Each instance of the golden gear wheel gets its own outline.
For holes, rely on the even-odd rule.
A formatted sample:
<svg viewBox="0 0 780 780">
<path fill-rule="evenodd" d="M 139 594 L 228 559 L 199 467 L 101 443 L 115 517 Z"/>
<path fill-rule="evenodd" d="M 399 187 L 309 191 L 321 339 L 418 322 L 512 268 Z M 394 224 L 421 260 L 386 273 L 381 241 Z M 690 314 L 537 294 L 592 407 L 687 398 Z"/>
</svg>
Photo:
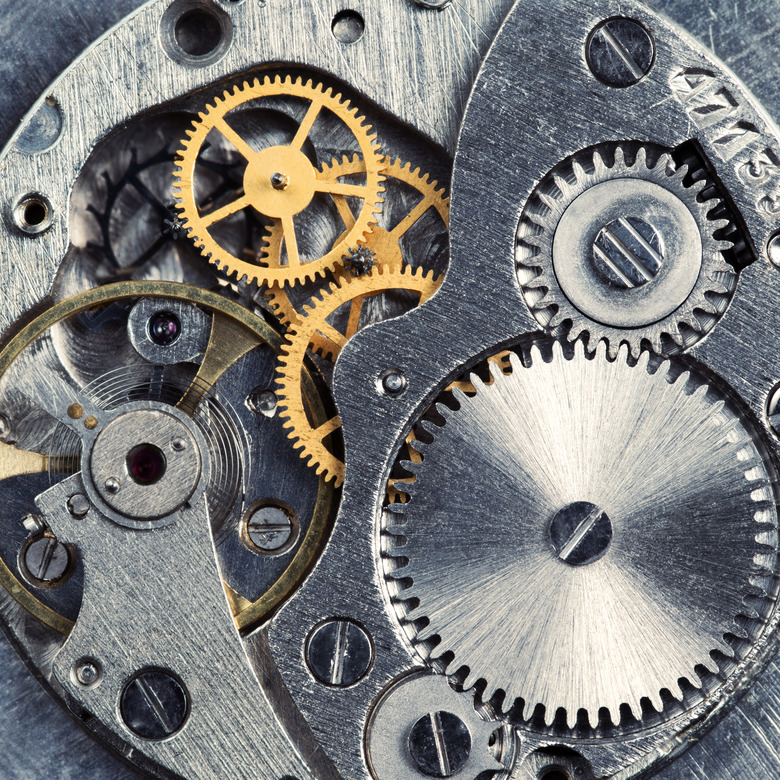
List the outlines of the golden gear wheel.
<svg viewBox="0 0 780 780">
<path fill-rule="evenodd" d="M 307 352 L 312 348 L 324 358 L 335 361 L 345 345 L 360 328 L 360 315 L 365 298 L 396 290 L 406 290 L 419 294 L 419 304 L 424 303 L 437 291 L 443 277 L 418 269 L 378 266 L 369 274 L 358 277 L 344 275 L 338 279 L 312 304 L 305 307 L 303 316 L 291 326 L 280 354 L 277 379 L 280 414 L 289 438 L 294 441 L 294 447 L 315 471 L 340 487 L 344 478 L 344 463 L 326 444 L 331 436 L 340 429 L 341 423 L 338 414 L 319 426 L 311 422 L 302 392 L 301 377 Z M 351 304 L 347 328 L 343 333 L 328 322 L 328 317 L 346 304 Z M 314 345 L 321 341 L 317 336 L 324 338 L 325 347 Z"/>
<path fill-rule="evenodd" d="M 394 227 L 388 229 L 375 225 L 366 238 L 365 246 L 373 252 L 379 265 L 401 267 L 405 265 L 401 244 L 402 238 L 431 210 L 436 212 L 448 230 L 450 203 L 444 187 L 440 188 L 437 181 L 431 181 L 430 176 L 421 172 L 420 168 L 413 169 L 411 163 L 404 164 L 400 159 L 392 160 L 388 156 L 380 163 L 388 184 L 396 180 L 416 190 L 422 197 Z M 282 284 L 273 284 L 267 291 L 270 302 L 281 322 L 288 326 L 300 320 L 300 314 L 293 305 Z M 345 156 L 339 161 L 335 159 L 329 164 L 323 165 L 323 173 L 336 180 L 365 173 L 365 162 L 356 154 L 352 159 Z M 346 197 L 342 195 L 334 195 L 333 200 L 347 232 L 355 224 L 356 218 Z M 270 227 L 266 252 L 275 257 L 280 251 L 283 235 L 280 223 L 276 220 Z M 336 273 L 339 277 L 350 272 L 339 268 Z M 320 348 L 324 348 L 324 340 L 315 336 Z"/>
<path fill-rule="evenodd" d="M 211 263 L 235 280 L 268 285 L 300 282 L 314 279 L 326 270 L 335 268 L 348 249 L 364 242 L 381 211 L 383 184 L 380 148 L 364 118 L 340 95 L 320 84 L 276 76 L 235 87 L 201 112 L 178 154 L 178 170 L 176 174 L 177 206 L 194 241 Z M 227 122 L 227 114 L 255 99 L 288 96 L 309 100 L 309 107 L 290 145 L 276 145 L 257 151 Z M 202 214 L 197 202 L 194 184 L 198 156 L 209 133 L 217 129 L 247 161 L 242 194 L 229 204 Z M 296 217 L 307 208 L 317 193 L 362 200 L 362 205 L 353 225 L 326 255 L 306 260 L 300 254 L 295 225 Z M 357 156 L 364 168 L 365 183 L 342 182 L 328 171 L 320 171 L 301 150 L 323 110 L 327 110 L 346 126 L 361 149 Z M 267 249 L 256 263 L 234 256 L 212 237 L 210 228 L 229 216 L 250 207 L 265 217 L 278 221 L 283 238 L 276 253 Z"/>
</svg>

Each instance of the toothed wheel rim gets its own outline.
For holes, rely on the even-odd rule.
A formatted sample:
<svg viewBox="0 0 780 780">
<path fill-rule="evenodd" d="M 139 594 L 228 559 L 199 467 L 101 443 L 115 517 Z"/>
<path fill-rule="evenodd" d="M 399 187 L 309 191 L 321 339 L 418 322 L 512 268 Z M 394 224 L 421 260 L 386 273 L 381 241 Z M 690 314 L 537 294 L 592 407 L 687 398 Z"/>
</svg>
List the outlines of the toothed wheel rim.
<svg viewBox="0 0 780 780">
<path fill-rule="evenodd" d="M 179 169 L 176 174 L 177 207 L 194 242 L 213 265 L 232 278 L 258 284 L 280 284 L 312 280 L 337 267 L 346 251 L 364 242 L 381 210 L 384 177 L 381 168 L 382 153 L 365 119 L 343 97 L 322 85 L 277 76 L 241 86 L 226 92 L 200 114 L 178 154 Z M 217 129 L 247 161 L 243 194 L 230 203 L 207 213 L 201 213 L 194 186 L 198 156 L 209 133 Z M 290 96 L 309 101 L 309 106 L 290 145 L 254 149 L 225 119 L 231 112 L 252 101 L 275 96 Z M 358 214 L 341 239 L 323 256 L 314 258 L 301 256 L 296 235 L 295 218 L 307 209 L 314 195 L 319 194 L 359 199 L 361 205 Z M 301 150 L 323 110 L 329 112 L 345 125 L 355 140 L 364 168 L 364 183 L 344 182 L 315 167 Z M 247 207 L 268 218 L 280 220 L 285 254 L 265 251 L 256 263 L 234 256 L 211 235 L 210 228 Z"/>
<path fill-rule="evenodd" d="M 562 164 L 544 179 L 527 203 L 519 228 L 517 254 L 518 274 L 528 306 L 541 325 L 554 335 L 565 335 L 572 341 L 587 332 L 592 346 L 604 340 L 613 355 L 624 342 L 636 356 L 645 343 L 658 353 L 674 354 L 691 346 L 715 326 L 736 286 L 736 272 L 724 261 L 722 252 L 733 245 L 714 236 L 730 222 L 710 219 L 710 214 L 722 203 L 717 197 L 701 201 L 706 179 L 686 186 L 687 167 L 677 168 L 668 154 L 640 147 L 630 162 L 623 147 L 614 145 L 578 155 Z M 652 246 L 634 227 L 642 222 L 660 237 L 660 245 Z M 621 219 L 629 242 L 613 235 L 605 246 L 603 239 Z M 614 263 L 604 249 L 614 249 L 620 263 Z M 653 262 L 645 269 L 641 255 L 646 253 Z M 640 274 L 640 282 L 632 281 L 633 274 Z M 610 166 L 606 160 L 611 154 L 614 158 Z M 635 241 L 637 249 L 625 245 Z"/>
<path fill-rule="evenodd" d="M 542 724 L 581 725 L 583 711 L 592 728 L 603 723 L 600 708 L 606 708 L 614 725 L 622 722 L 626 705 L 636 720 L 648 719 L 647 699 L 659 720 L 695 706 L 694 689 L 712 690 L 742 672 L 775 621 L 769 596 L 777 552 L 777 516 L 769 472 L 751 430 L 702 378 L 676 372 L 667 361 L 653 372 L 646 351 L 636 366 L 629 363 L 625 349 L 613 362 L 603 349 L 588 357 L 579 343 L 569 358 L 557 344 L 548 363 L 535 348 L 526 366 L 512 353 L 509 374 L 494 361 L 488 383 L 472 375 L 473 392 L 453 390 L 448 404 L 438 403 L 438 424 L 423 420 L 413 446 L 420 456 L 402 464 L 414 479 L 403 487 L 409 503 L 392 505 L 385 516 L 383 565 L 396 610 L 417 651 L 428 661 L 445 665 L 447 673 L 463 673 L 466 689 L 485 680 L 484 700 L 503 691 L 503 712 L 522 706 L 522 721 L 542 717 Z M 611 536 L 595 556 L 566 561 L 566 540 L 551 539 L 551 527 L 563 511 L 579 511 L 585 503 L 596 527 L 608 515 Z"/>
</svg>

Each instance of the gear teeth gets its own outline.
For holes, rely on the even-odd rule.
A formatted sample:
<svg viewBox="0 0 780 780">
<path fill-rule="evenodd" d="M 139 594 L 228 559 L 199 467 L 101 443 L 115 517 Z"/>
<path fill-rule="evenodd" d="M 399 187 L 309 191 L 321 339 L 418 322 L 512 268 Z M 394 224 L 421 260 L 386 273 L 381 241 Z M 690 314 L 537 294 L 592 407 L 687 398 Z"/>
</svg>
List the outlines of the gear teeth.
<svg viewBox="0 0 780 780">
<path fill-rule="evenodd" d="M 559 337 L 564 333 L 570 342 L 587 333 L 594 344 L 606 338 L 610 344 L 610 354 L 617 354 L 613 343 L 626 343 L 635 356 L 646 346 L 661 355 L 667 347 L 674 354 L 687 350 L 714 327 L 725 309 L 727 301 L 711 299 L 710 294 L 727 297 L 735 292 L 736 273 L 723 259 L 723 253 L 733 249 L 733 241 L 714 237 L 717 233 L 733 227 L 733 222 L 725 218 L 709 220 L 709 215 L 723 203 L 717 196 L 700 202 L 701 193 L 712 183 L 705 177 L 687 185 L 684 180 L 691 178 L 687 164 L 676 167 L 670 154 L 665 152 L 650 166 L 648 149 L 640 144 L 630 165 L 626 147 L 619 143 L 591 151 L 592 172 L 586 168 L 583 157 L 570 158 L 568 171 L 560 167 L 545 178 L 529 201 L 520 222 L 517 257 L 519 278 L 530 310 L 548 334 Z M 691 295 L 677 310 L 659 322 L 635 329 L 621 329 L 603 325 L 582 315 L 563 293 L 552 271 L 552 225 L 557 222 L 571 201 L 593 184 L 619 177 L 624 172 L 627 177 L 653 181 L 678 193 L 697 221 L 704 241 L 704 268 Z M 612 163 L 607 164 L 607 147 L 612 151 Z M 541 297 L 538 292 L 543 286 L 547 293 Z M 680 325 L 686 326 L 690 330 L 680 331 Z M 702 319 L 700 312 L 711 315 Z"/>
</svg>

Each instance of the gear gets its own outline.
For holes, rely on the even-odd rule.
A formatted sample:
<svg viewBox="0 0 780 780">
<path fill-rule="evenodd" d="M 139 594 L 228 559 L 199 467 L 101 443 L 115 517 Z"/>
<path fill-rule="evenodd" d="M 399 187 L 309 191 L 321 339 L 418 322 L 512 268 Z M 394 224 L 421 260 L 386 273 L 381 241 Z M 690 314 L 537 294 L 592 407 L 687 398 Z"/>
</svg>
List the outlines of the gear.
<svg viewBox="0 0 780 780">
<path fill-rule="evenodd" d="M 395 201 L 393 194 L 397 185 L 412 189 L 422 196 L 403 208 L 400 218 L 393 228 L 376 225 L 368 235 L 363 250 L 372 252 L 377 264 L 388 266 L 401 267 L 412 259 L 404 256 L 402 241 L 412 228 L 428 213 L 433 211 L 443 224 L 443 235 L 447 232 L 449 224 L 449 199 L 444 188 L 439 187 L 438 182 L 430 180 L 430 176 L 397 159 L 385 158 L 381 164 L 386 180 L 387 189 L 385 215 L 390 211 Z M 270 287 L 268 293 L 273 308 L 283 323 L 288 325 L 299 320 L 299 309 L 291 301 L 291 291 L 278 284 Z M 351 159 L 344 157 L 340 162 L 335 160 L 328 166 L 323 166 L 323 171 L 329 171 L 329 177 L 337 180 L 346 177 L 352 177 L 365 173 L 365 163 L 356 156 Z M 334 196 L 333 200 L 347 231 L 354 223 L 355 217 L 345 196 Z M 272 256 L 278 254 L 283 238 L 279 223 L 275 222 L 270 228 L 266 251 Z"/>
<path fill-rule="evenodd" d="M 689 347 L 714 327 L 736 286 L 736 271 L 723 260 L 723 252 L 733 245 L 715 237 L 731 224 L 728 220 L 712 218 L 724 205 L 718 197 L 704 198 L 707 178 L 688 183 L 688 166 L 676 167 L 670 155 L 652 147 L 626 148 L 612 144 L 571 158 L 548 174 L 528 201 L 519 227 L 517 255 L 518 273 L 525 299 L 533 315 L 548 332 L 574 340 L 587 332 L 591 347 L 604 340 L 613 356 L 624 342 L 636 356 L 646 343 L 657 353 L 675 354 Z"/>
<path fill-rule="evenodd" d="M 428 660 L 439 659 L 449 673 L 463 672 L 465 688 L 486 680 L 485 700 L 503 690 L 503 709 L 508 712 L 522 696 L 524 720 L 540 718 L 572 727 L 585 710 L 594 729 L 604 707 L 618 724 L 625 704 L 637 719 L 648 716 L 641 702 L 646 696 L 659 717 L 668 717 L 668 708 L 694 706 L 697 689 L 710 690 L 734 673 L 765 635 L 777 548 L 777 518 L 769 472 L 750 428 L 711 386 L 664 361 L 653 372 L 647 351 L 634 366 L 623 349 L 613 362 L 603 346 L 589 357 L 580 341 L 566 353 L 557 342 L 544 360 L 537 346 L 523 362 L 513 353 L 509 375 L 494 362 L 488 383 L 472 374 L 473 395 L 454 389 L 415 427 L 421 458 L 402 465 L 416 480 L 403 488 L 411 500 L 388 506 L 383 534 L 385 571 L 396 610 L 417 649 Z M 665 688 L 681 705 L 663 698 Z"/>
<path fill-rule="evenodd" d="M 340 96 L 320 85 L 276 76 L 227 91 L 201 114 L 180 151 L 176 186 L 179 192 L 178 207 L 196 244 L 215 266 L 233 278 L 259 284 L 298 282 L 321 275 L 325 270 L 335 268 L 348 250 L 364 242 L 380 212 L 382 187 L 381 156 L 376 139 L 356 109 Z M 210 132 L 215 129 L 222 133 L 247 160 L 242 196 L 203 215 L 197 203 L 195 177 L 198 156 Z M 226 121 L 230 112 L 253 101 L 281 96 L 292 97 L 308 102 L 309 106 L 290 145 L 278 145 L 256 150 Z M 295 224 L 296 218 L 308 208 L 318 193 L 359 200 L 362 204 L 351 226 L 341 240 L 323 256 L 305 259 L 300 251 Z M 322 111 L 327 110 L 347 128 L 360 151 L 364 183 L 344 182 L 317 169 L 302 149 Z M 280 243 L 276 252 L 267 251 L 255 264 L 234 256 L 212 237 L 209 229 L 222 220 L 249 207 L 268 218 L 277 220 L 283 235 L 284 254 Z"/>
<path fill-rule="evenodd" d="M 442 279 L 422 270 L 401 269 L 378 265 L 370 274 L 357 277 L 346 274 L 342 276 L 313 304 L 304 308 L 304 315 L 292 325 L 281 353 L 277 377 L 279 404 L 289 438 L 295 442 L 294 446 L 316 471 L 340 486 L 344 477 L 344 462 L 326 443 L 340 428 L 340 418 L 336 415 L 322 425 L 315 425 L 308 416 L 302 393 L 301 374 L 307 352 L 312 349 L 322 357 L 335 362 L 343 347 L 366 323 L 360 320 L 366 299 L 390 291 L 402 290 L 414 293 L 420 304 L 429 299 L 439 287 Z M 348 308 L 349 314 L 344 331 L 340 330 L 327 320 L 343 307 Z"/>
</svg>

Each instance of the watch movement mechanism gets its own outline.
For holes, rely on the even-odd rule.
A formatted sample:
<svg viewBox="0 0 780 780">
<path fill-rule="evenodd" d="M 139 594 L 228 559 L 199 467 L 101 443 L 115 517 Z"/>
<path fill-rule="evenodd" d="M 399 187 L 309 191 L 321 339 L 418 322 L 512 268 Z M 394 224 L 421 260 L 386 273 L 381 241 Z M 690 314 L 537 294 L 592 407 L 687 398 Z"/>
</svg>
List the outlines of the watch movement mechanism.
<svg viewBox="0 0 780 780">
<path fill-rule="evenodd" d="M 762 780 L 780 775 L 778 408 L 780 145 L 774 57 L 763 57 L 780 3 L 695 3 L 690 0 L 358 0 L 344 4 L 192 0 L 126 0 L 135 12 L 84 52 L 42 96 L 0 153 L 0 271 L 5 295 L 0 320 L 0 624 L 28 668 L 73 719 L 49 729 L 47 709 L 24 691 L 22 674 L 0 683 L 0 777 L 14 778 L 242 780 Z M 93 19 L 97 0 L 72 0 L 72 14 Z M 9 54 L 0 101 L 19 83 Z M 4 17 L 10 52 L 21 18 L 12 10 Z"/>
</svg>

